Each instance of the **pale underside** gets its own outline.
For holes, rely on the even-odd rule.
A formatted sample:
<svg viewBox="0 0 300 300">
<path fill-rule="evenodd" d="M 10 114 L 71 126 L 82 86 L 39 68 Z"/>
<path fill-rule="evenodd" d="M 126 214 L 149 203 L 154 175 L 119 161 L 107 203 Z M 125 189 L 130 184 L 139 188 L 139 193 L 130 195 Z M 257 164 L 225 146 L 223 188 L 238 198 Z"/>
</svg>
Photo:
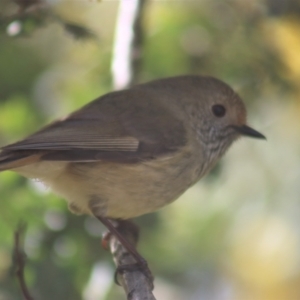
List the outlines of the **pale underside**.
<svg viewBox="0 0 300 300">
<path fill-rule="evenodd" d="M 176 155 L 155 160 L 131 164 L 125 164 L 110 162 L 76 163 L 51 161 L 42 161 L 12 170 L 30 178 L 37 178 L 56 193 L 64 198 L 68 201 L 70 209 L 76 213 L 96 214 L 108 217 L 126 219 L 152 212 L 169 203 L 177 199 L 184 191 L 198 180 L 203 174 L 203 170 L 201 170 L 201 164 L 195 164 L 195 160 L 191 159 L 189 151 L 185 151 Z M 93 206 L 97 211 L 91 212 L 90 207 L 91 200 L 93 202 Z M 178 155 L 181 155 L 181 166 L 178 166 Z"/>
</svg>

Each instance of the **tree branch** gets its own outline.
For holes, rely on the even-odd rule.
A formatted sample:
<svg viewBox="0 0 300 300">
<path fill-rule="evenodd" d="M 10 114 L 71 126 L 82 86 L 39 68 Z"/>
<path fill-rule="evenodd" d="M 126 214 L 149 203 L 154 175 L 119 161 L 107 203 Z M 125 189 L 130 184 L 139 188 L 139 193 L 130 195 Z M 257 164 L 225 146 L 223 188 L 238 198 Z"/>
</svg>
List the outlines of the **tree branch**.
<svg viewBox="0 0 300 300">
<path fill-rule="evenodd" d="M 118 276 L 117 279 L 120 284 L 124 289 L 127 296 L 127 300 L 156 300 L 152 293 L 152 286 L 151 279 L 148 278 L 142 269 L 134 268 L 131 270 L 124 270 L 124 272 L 118 272 L 116 276 Z M 136 262 L 131 254 L 125 249 L 114 235 L 111 235 L 109 241 L 110 250 L 113 256 L 117 268 L 122 270 L 122 266 L 135 266 Z M 136 246 L 138 239 L 138 227 L 129 221 L 119 221 L 118 230 L 132 245 Z"/>
<path fill-rule="evenodd" d="M 113 59 L 112 62 L 113 85 L 115 89 L 122 89 L 138 82 L 140 67 L 141 69 L 142 49 L 144 38 L 142 22 L 146 1 L 147 0 L 122 0 L 120 3 L 116 29 Z"/>
</svg>

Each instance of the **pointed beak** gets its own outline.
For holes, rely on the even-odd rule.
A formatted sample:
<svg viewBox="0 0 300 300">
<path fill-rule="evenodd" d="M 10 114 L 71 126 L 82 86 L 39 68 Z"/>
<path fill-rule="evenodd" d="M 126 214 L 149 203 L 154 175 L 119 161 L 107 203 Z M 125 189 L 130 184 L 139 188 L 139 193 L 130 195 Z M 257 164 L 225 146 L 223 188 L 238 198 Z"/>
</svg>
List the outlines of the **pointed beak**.
<svg viewBox="0 0 300 300">
<path fill-rule="evenodd" d="M 257 131 L 246 125 L 241 125 L 243 126 L 232 126 L 233 128 L 241 134 L 247 136 L 254 138 L 265 139 L 267 138 L 262 134 Z"/>
</svg>

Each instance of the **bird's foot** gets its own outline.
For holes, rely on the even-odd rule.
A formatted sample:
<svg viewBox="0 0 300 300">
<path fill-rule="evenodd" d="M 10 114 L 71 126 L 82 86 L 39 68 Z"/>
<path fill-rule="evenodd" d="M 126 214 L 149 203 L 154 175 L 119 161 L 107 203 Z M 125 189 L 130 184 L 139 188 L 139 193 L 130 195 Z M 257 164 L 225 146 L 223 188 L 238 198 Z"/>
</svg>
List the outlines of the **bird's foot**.
<svg viewBox="0 0 300 300">
<path fill-rule="evenodd" d="M 152 291 L 154 288 L 154 278 L 149 268 L 146 260 L 143 260 L 143 262 L 138 262 L 133 264 L 119 265 L 116 269 L 114 278 L 116 284 L 120 285 L 120 283 L 118 279 L 118 275 L 123 275 L 127 272 L 141 272 L 146 278 L 151 289 Z"/>
</svg>

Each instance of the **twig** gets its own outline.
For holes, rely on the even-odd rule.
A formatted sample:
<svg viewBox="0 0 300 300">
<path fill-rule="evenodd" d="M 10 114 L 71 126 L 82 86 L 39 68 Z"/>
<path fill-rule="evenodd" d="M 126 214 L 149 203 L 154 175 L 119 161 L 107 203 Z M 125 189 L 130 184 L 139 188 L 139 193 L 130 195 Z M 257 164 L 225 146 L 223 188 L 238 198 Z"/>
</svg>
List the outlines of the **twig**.
<svg viewBox="0 0 300 300">
<path fill-rule="evenodd" d="M 156 300 L 152 293 L 152 286 L 151 279 L 148 278 L 142 270 L 136 268 L 130 271 L 118 272 L 117 275 L 117 279 L 120 284 L 124 289 L 128 300 Z M 115 236 L 111 235 L 109 241 L 110 250 L 113 256 L 117 269 L 123 266 L 133 266 L 137 263 L 132 256 L 121 244 Z M 118 227 L 118 229 L 122 234 L 132 245 L 136 246 L 138 238 L 137 227 L 129 221 L 121 221 Z"/>
<path fill-rule="evenodd" d="M 29 300 L 33 300 L 32 296 L 30 294 L 27 286 L 25 280 L 24 272 L 26 259 L 26 256 L 24 252 L 21 239 L 23 234 L 25 230 L 24 227 L 26 226 L 22 225 L 19 225 L 17 230 L 15 231 L 14 238 L 14 259 L 16 266 L 16 274 L 24 299 Z"/>
</svg>

